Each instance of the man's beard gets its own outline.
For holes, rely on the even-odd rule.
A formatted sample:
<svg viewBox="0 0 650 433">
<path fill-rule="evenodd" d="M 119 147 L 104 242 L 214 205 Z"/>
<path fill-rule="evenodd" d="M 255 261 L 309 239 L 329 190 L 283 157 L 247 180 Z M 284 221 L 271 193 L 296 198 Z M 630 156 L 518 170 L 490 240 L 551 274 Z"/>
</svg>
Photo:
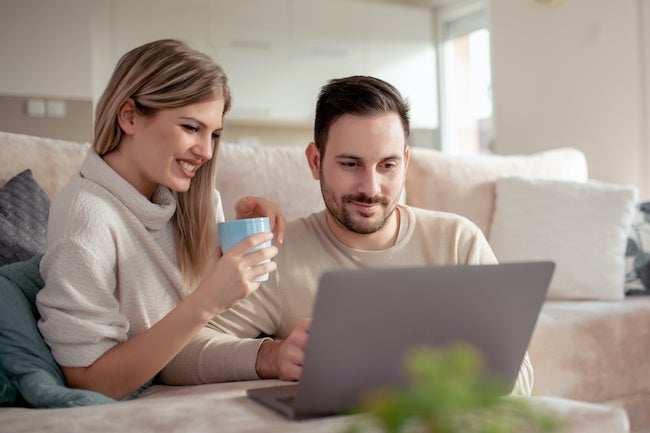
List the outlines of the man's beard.
<svg viewBox="0 0 650 433">
<path fill-rule="evenodd" d="M 380 230 L 386 223 L 395 209 L 395 205 L 389 207 L 390 203 L 388 198 L 384 196 L 369 197 L 364 194 L 348 194 L 341 197 L 339 202 L 332 191 L 328 189 L 321 175 L 321 189 L 325 204 L 330 214 L 343 226 L 352 232 L 359 234 L 371 234 Z M 370 204 L 380 204 L 381 208 L 380 215 L 371 221 L 371 215 L 364 215 L 361 211 L 360 216 L 364 219 L 361 221 L 355 220 L 346 204 L 356 202 Z"/>
</svg>

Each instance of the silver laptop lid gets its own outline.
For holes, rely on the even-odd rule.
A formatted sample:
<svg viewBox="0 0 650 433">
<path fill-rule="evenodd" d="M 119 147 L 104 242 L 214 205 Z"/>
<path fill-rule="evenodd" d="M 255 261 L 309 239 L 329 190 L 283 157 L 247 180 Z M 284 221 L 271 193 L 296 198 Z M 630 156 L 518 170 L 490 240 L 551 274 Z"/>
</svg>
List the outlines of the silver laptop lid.
<svg viewBox="0 0 650 433">
<path fill-rule="evenodd" d="M 402 383 L 404 354 L 411 348 L 425 345 L 441 347 L 455 341 L 469 342 L 483 353 L 489 372 L 513 387 L 549 285 L 554 267 L 552 261 L 473 266 L 449 266 L 387 269 L 341 270 L 327 272 L 322 276 L 313 314 L 313 318 L 294 410 L 300 417 L 339 413 L 353 407 L 362 393 L 377 386 Z"/>
</svg>

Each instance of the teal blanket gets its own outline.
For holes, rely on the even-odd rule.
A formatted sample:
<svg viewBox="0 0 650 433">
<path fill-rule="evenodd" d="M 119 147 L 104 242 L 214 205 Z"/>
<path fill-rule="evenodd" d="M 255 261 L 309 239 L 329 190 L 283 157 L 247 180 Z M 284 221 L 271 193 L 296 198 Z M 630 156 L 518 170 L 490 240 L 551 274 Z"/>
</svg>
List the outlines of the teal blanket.
<svg viewBox="0 0 650 433">
<path fill-rule="evenodd" d="M 39 316 L 35 304 L 36 295 L 44 284 L 39 271 L 40 255 L 25 262 L 18 262 L 0 267 L 0 405 L 27 405 L 35 407 L 68 407 L 108 403 L 116 401 L 98 392 L 67 388 L 64 377 L 36 326 Z"/>
</svg>

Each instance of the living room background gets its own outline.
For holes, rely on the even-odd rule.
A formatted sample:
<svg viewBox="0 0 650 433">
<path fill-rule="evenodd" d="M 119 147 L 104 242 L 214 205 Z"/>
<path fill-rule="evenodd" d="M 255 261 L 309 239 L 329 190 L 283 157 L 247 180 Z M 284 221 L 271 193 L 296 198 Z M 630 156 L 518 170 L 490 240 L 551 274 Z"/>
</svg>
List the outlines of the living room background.
<svg viewBox="0 0 650 433">
<path fill-rule="evenodd" d="M 230 38 L 240 53 L 246 50 L 256 52 L 257 62 L 246 72 L 247 64 L 240 63 L 230 75 L 258 78 L 251 90 L 269 92 L 268 101 L 303 100 L 304 118 L 273 116 L 264 119 L 264 111 L 249 110 L 247 115 L 235 114 L 228 120 L 225 140 L 266 145 L 304 145 L 311 137 L 311 99 L 325 78 L 348 73 L 357 61 L 359 73 L 383 74 L 401 87 L 412 85 L 407 95 L 417 101 L 412 144 L 440 149 L 440 126 L 437 60 L 439 35 L 437 18 L 441 11 L 475 2 L 459 0 L 248 0 L 235 2 L 214 0 L 112 1 L 58 0 L 50 3 L 33 0 L 0 0 L 0 55 L 4 59 L 0 77 L 0 129 L 88 142 L 92 127 L 92 109 L 119 55 L 139 38 L 179 37 L 208 52 L 205 34 L 218 35 L 220 30 L 232 35 L 238 28 L 247 31 Z M 645 199 L 650 197 L 650 109 L 650 6 L 647 0 L 566 0 L 554 8 L 539 0 L 484 0 L 491 42 L 494 150 L 498 154 L 528 153 L 569 145 L 584 151 L 588 159 L 591 179 L 637 185 Z M 275 16 L 293 23 L 290 32 L 274 32 L 267 46 L 259 36 L 265 29 L 254 23 Z M 243 15 L 244 21 L 218 22 L 220 6 Z M 407 46 L 420 55 L 401 59 L 402 67 L 391 67 L 391 62 Z M 362 27 L 359 16 L 386 24 Z M 255 99 L 240 89 L 235 102 Z M 337 64 L 342 57 L 354 62 L 341 69 Z M 279 58 L 290 60 L 273 67 L 270 62 Z M 129 8 L 140 13 L 130 15 L 123 13 Z M 231 49 L 229 60 L 237 57 Z"/>
</svg>

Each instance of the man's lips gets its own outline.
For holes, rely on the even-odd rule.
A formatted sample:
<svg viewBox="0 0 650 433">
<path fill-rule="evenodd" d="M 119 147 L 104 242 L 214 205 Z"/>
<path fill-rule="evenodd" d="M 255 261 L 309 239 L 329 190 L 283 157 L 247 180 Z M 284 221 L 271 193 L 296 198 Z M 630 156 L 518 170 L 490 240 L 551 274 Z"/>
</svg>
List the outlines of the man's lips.
<svg viewBox="0 0 650 433">
<path fill-rule="evenodd" d="M 382 203 L 371 203 L 363 202 L 351 201 L 347 203 L 352 206 L 354 210 L 364 217 L 369 217 L 381 211 L 382 207 L 383 207 Z"/>
<path fill-rule="evenodd" d="M 352 201 L 351 204 L 360 209 L 370 211 L 375 209 L 381 207 L 381 203 L 368 203 Z"/>
</svg>

